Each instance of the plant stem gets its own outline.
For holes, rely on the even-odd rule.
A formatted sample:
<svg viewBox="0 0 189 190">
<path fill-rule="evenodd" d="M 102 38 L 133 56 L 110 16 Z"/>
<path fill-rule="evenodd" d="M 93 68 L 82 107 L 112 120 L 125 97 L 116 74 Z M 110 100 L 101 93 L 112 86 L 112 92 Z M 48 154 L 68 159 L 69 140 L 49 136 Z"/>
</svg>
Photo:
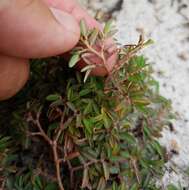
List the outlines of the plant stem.
<svg viewBox="0 0 189 190">
<path fill-rule="evenodd" d="M 40 112 L 37 113 L 37 118 L 35 121 L 31 115 L 30 116 L 30 120 L 35 124 L 39 131 L 40 132 L 31 133 L 32 136 L 42 136 L 46 142 L 50 145 L 51 148 L 53 153 L 54 161 L 56 169 L 56 174 L 57 182 L 59 186 L 60 190 L 64 190 L 64 189 L 61 177 L 60 166 L 60 159 L 58 155 L 58 147 L 57 142 L 60 135 L 63 129 L 63 124 L 61 123 L 59 130 L 56 137 L 55 136 L 55 140 L 52 141 L 46 134 L 41 125 L 39 120 L 40 116 Z M 63 115 L 61 120 L 62 122 L 63 120 Z"/>
<path fill-rule="evenodd" d="M 55 164 L 56 168 L 56 175 L 58 183 L 60 190 L 64 190 L 64 189 L 61 177 L 60 170 L 60 163 L 57 150 L 57 143 L 55 140 L 52 145 L 52 147 L 54 159 Z"/>
</svg>

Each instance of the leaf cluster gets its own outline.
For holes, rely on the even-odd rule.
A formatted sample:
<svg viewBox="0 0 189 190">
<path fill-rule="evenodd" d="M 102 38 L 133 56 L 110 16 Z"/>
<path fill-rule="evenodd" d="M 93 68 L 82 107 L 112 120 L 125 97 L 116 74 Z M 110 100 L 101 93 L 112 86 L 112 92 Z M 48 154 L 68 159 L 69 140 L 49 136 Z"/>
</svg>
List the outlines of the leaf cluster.
<svg viewBox="0 0 189 190">
<path fill-rule="evenodd" d="M 156 181 L 161 178 L 165 170 L 164 166 L 167 160 L 166 149 L 159 144 L 158 139 L 164 126 L 173 118 L 170 101 L 159 95 L 159 86 L 152 76 L 152 70 L 143 56 L 135 56 L 136 52 L 149 43 L 140 38 L 138 44 L 126 46 L 116 50 L 111 54 L 117 54 L 117 64 L 111 72 L 107 69 L 108 59 L 104 41 L 114 33 L 110 30 L 111 22 L 108 22 L 102 32 L 95 29 L 89 30 L 82 20 L 81 25 L 81 41 L 74 51 L 68 66 L 73 67 L 80 60 L 84 60 L 86 65 L 82 70 L 85 75 L 74 70 L 65 68 L 60 64 L 63 60 L 59 57 L 52 58 L 45 60 L 34 60 L 32 66 L 32 76 L 29 84 L 17 97 L 1 104 L 2 114 L 0 120 L 1 126 L 11 138 L 15 146 L 15 152 L 17 156 L 10 165 L 16 169 L 7 173 L 1 162 L 0 168 L 3 172 L 5 189 L 46 190 L 55 189 L 112 190 L 161 190 L 162 188 L 156 186 Z M 101 60 L 100 66 L 108 71 L 108 77 L 89 77 L 90 72 L 97 66 L 90 59 L 95 55 Z M 0 153 L 8 158 L 6 154 L 9 138 L 0 137 Z M 168 189 L 175 188 L 169 185 Z"/>
</svg>

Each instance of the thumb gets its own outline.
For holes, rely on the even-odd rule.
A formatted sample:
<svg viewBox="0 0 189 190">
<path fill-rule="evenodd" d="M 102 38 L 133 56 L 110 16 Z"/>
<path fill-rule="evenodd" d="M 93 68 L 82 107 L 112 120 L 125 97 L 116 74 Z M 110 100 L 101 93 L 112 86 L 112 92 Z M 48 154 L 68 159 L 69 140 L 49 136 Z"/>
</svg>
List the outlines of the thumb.
<svg viewBox="0 0 189 190">
<path fill-rule="evenodd" d="M 67 13 L 57 9 L 53 8 L 49 9 L 42 1 L 38 0 L 18 0 L 20 1 L 1 0 L 0 3 L 0 53 L 6 54 L 6 55 L 19 57 L 24 58 L 37 58 L 51 56 L 60 54 L 70 50 L 75 46 L 79 39 L 80 33 L 79 25 L 78 24 L 74 17 Z"/>
</svg>

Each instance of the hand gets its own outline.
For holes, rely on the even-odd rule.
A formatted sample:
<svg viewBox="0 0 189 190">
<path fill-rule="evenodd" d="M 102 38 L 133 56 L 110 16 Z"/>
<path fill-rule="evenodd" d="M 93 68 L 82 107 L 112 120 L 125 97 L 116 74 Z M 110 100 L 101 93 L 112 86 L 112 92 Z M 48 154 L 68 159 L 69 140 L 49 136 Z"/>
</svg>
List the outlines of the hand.
<svg viewBox="0 0 189 190">
<path fill-rule="evenodd" d="M 29 58 L 41 58 L 61 54 L 70 50 L 76 45 L 79 39 L 80 35 L 79 20 L 84 19 L 90 27 L 100 27 L 99 23 L 89 16 L 85 10 L 81 8 L 77 2 L 73 0 L 18 0 L 14 1 L 8 0 L 1 0 L 0 3 L 0 101 L 11 97 L 17 93 L 24 85 L 28 79 L 29 75 Z M 99 71 L 96 72 L 97 76 Z"/>
</svg>

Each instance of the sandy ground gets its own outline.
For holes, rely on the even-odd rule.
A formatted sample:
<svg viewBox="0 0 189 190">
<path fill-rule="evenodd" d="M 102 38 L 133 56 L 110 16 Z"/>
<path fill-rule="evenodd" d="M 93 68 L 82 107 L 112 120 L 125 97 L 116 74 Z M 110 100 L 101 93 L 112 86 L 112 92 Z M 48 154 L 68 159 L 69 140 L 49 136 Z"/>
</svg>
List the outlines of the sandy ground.
<svg viewBox="0 0 189 190">
<path fill-rule="evenodd" d="M 165 185 L 169 183 L 179 183 L 187 189 L 189 190 L 189 174 L 187 176 L 186 172 L 189 168 L 189 0 L 83 0 L 86 6 L 94 11 L 100 9 L 114 16 L 116 20 L 118 31 L 117 38 L 120 43 L 125 44 L 137 42 L 140 31 L 143 31 L 147 39 L 152 38 L 155 42 L 155 44 L 149 48 L 145 49 L 142 53 L 149 59 L 149 63 L 152 64 L 155 71 L 155 77 L 160 82 L 161 94 L 173 101 L 173 109 L 177 112 L 179 116 L 178 120 L 173 122 L 173 125 L 176 131 L 172 132 L 167 129 L 164 130 L 162 139 L 160 140 L 162 144 L 166 145 L 169 150 L 176 149 L 179 153 L 178 155 L 174 155 L 170 162 L 167 164 L 168 170 L 165 175 L 162 182 Z"/>
</svg>

